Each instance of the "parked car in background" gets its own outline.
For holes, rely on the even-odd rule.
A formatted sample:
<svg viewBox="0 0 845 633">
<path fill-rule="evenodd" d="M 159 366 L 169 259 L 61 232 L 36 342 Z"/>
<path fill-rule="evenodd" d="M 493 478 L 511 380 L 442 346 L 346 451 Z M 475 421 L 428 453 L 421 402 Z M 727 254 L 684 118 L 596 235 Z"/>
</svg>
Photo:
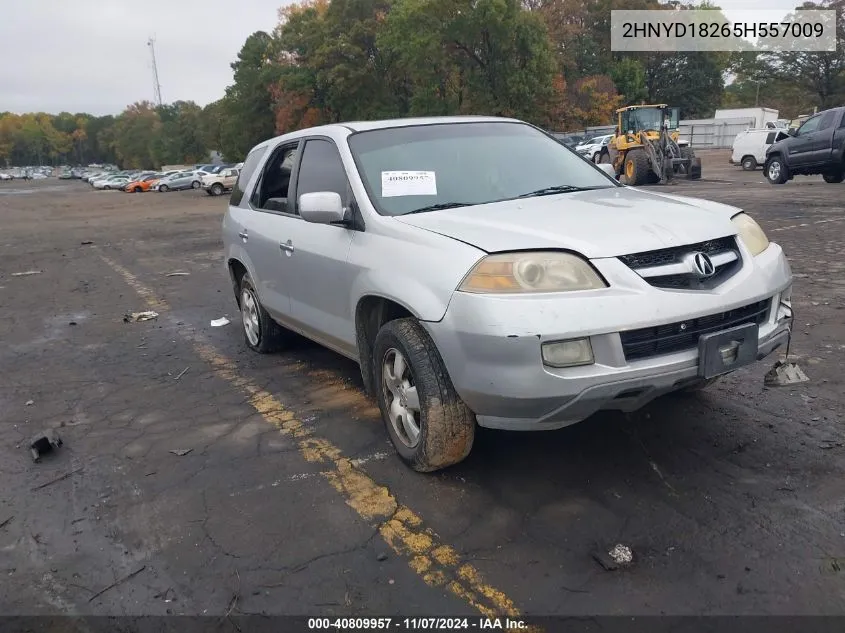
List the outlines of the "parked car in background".
<svg viewBox="0 0 845 633">
<path fill-rule="evenodd" d="M 154 186 L 158 183 L 161 176 L 157 174 L 144 176 L 128 183 L 124 189 L 127 192 L 137 193 L 149 191 Z"/>
<path fill-rule="evenodd" d="M 576 146 L 584 140 L 584 136 L 577 134 L 554 134 L 554 137 L 566 146 L 574 148 Z"/>
<path fill-rule="evenodd" d="M 815 175 L 820 174 L 826 183 L 841 183 L 845 178 L 845 107 L 838 107 L 821 112 L 806 119 L 794 136 L 789 136 L 775 143 L 767 150 L 764 170 L 767 180 L 773 184 L 783 184 L 797 175 Z"/>
<path fill-rule="evenodd" d="M 734 165 L 741 165 L 744 170 L 753 171 L 765 163 L 766 153 L 769 147 L 774 143 L 789 137 L 785 129 L 781 130 L 769 128 L 762 129 L 751 129 L 738 133 L 732 145 L 732 153 L 729 162 Z"/>
<path fill-rule="evenodd" d="M 110 176 L 104 179 L 96 180 L 92 183 L 94 188 L 103 190 L 122 189 L 131 181 L 128 177 L 121 175 L 116 175 L 114 176 Z"/>
<path fill-rule="evenodd" d="M 177 173 L 161 179 L 154 188 L 156 191 L 163 192 L 188 189 L 199 189 L 202 185 L 202 176 L 206 174 L 202 172 L 196 171 L 188 171 Z"/>
<path fill-rule="evenodd" d="M 790 267 L 780 246 L 770 242 L 758 224 L 743 210 L 719 203 L 622 186 L 606 172 L 613 167 L 587 163 L 534 126 L 516 120 L 488 117 L 440 117 L 348 123 L 301 130 L 257 144 L 246 158 L 222 224 L 225 263 L 240 312 L 246 346 L 263 354 L 284 345 L 292 330 L 358 362 L 366 391 L 377 399 L 386 430 L 400 457 L 416 471 L 433 471 L 464 460 L 472 446 L 477 426 L 515 430 L 557 429 L 580 421 L 605 408 L 633 412 L 660 395 L 679 390 L 699 390 L 723 375 L 758 361 L 788 342 L 792 324 Z"/>
<path fill-rule="evenodd" d="M 595 163 L 599 163 L 603 155 L 608 153 L 608 145 L 615 135 L 609 134 L 590 138 L 579 143 L 575 148 L 576 152 Z"/>
<path fill-rule="evenodd" d="M 226 168 L 217 173 L 205 175 L 202 179 L 202 188 L 210 195 L 218 196 L 232 189 L 239 175 L 239 170 L 234 168 Z"/>
</svg>

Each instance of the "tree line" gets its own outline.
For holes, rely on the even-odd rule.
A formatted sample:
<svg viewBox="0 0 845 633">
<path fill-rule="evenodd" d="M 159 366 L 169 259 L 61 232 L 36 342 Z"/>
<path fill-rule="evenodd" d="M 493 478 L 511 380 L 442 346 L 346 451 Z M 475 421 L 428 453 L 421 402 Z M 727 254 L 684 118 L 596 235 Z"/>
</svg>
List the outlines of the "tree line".
<svg viewBox="0 0 845 633">
<path fill-rule="evenodd" d="M 771 106 L 788 117 L 845 102 L 845 73 L 843 0 L 809 1 L 799 7 L 837 9 L 840 47 L 833 53 L 616 53 L 610 50 L 610 16 L 613 9 L 695 8 L 675 2 L 662 3 L 657 0 L 306 0 L 279 11 L 279 22 L 272 31 L 250 34 L 233 64 L 233 81 L 220 100 L 203 107 L 187 100 L 156 107 L 147 101 L 129 105 L 120 115 L 96 117 L 88 114 L 0 114 L 0 164 L 51 164 L 114 162 L 124 167 L 148 168 L 173 163 L 192 163 L 207 160 L 209 150 L 219 150 L 227 160 L 239 161 L 255 143 L 277 134 L 317 124 L 347 120 L 451 114 L 489 114 L 521 118 L 551 130 L 562 131 L 612 123 L 615 108 L 629 103 L 664 102 L 681 108 L 683 118 L 709 117 L 717 107 Z M 706 3 L 696 8 L 717 8 Z"/>
</svg>

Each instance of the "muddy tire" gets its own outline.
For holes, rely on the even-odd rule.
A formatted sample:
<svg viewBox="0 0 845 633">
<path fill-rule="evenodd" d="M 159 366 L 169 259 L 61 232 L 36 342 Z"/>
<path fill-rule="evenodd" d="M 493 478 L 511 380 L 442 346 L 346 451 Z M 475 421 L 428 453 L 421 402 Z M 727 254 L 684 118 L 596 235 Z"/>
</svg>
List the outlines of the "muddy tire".
<svg viewBox="0 0 845 633">
<path fill-rule="evenodd" d="M 748 171 L 753 171 L 757 169 L 758 165 L 756 159 L 752 156 L 747 156 L 742 159 L 741 164 L 743 170 Z"/>
<path fill-rule="evenodd" d="M 640 186 L 646 184 L 649 178 L 648 174 L 652 171 L 649 166 L 648 159 L 646 152 L 642 149 L 634 149 L 627 152 L 625 158 L 623 172 L 626 177 L 628 185 L 635 186 Z"/>
<path fill-rule="evenodd" d="M 775 155 L 768 159 L 764 167 L 767 180 L 772 184 L 783 184 L 787 181 L 789 176 L 787 167 L 783 159 L 780 155 Z"/>
<path fill-rule="evenodd" d="M 248 347 L 254 351 L 264 354 L 275 352 L 284 347 L 287 332 L 273 320 L 260 303 L 255 287 L 248 274 L 244 274 L 240 280 L 238 302 L 241 314 L 241 320 L 245 341 Z"/>
<path fill-rule="evenodd" d="M 463 402 L 455 391 L 439 352 L 425 330 L 415 319 L 405 318 L 387 322 L 378 333 L 373 346 L 374 384 L 376 395 L 388 435 L 400 456 L 411 468 L 419 472 L 432 472 L 460 462 L 471 452 L 476 424 L 475 415 Z"/>
</svg>

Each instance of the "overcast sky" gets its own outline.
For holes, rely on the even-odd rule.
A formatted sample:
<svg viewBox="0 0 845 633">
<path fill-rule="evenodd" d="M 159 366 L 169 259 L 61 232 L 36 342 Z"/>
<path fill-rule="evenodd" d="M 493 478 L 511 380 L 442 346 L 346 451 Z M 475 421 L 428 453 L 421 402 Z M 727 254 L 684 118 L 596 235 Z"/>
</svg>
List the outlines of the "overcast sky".
<svg viewBox="0 0 845 633">
<path fill-rule="evenodd" d="M 290 0 L 245 0 L 239 3 L 232 0 L 0 0 L 0 111 L 90 112 L 97 115 L 118 113 L 129 103 L 154 97 L 148 37 L 154 36 L 163 101 L 192 100 L 203 106 L 219 98 L 233 77 L 230 66 L 248 35 L 258 30 L 272 31 L 277 23 L 277 10 Z M 725 9 L 760 9 L 763 0 L 716 0 Z M 766 0 L 765 9 L 792 8 L 799 0 Z"/>
</svg>

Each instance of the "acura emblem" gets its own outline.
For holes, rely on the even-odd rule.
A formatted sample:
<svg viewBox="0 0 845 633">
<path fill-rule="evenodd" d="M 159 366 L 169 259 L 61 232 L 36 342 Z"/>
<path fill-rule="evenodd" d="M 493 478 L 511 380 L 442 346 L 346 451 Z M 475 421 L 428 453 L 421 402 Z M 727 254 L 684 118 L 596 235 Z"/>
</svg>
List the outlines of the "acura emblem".
<svg viewBox="0 0 845 633">
<path fill-rule="evenodd" d="M 704 278 L 712 276 L 715 272 L 715 267 L 712 261 L 708 255 L 702 252 L 698 252 L 693 255 L 692 260 L 693 267 L 695 271 L 700 277 Z"/>
</svg>

